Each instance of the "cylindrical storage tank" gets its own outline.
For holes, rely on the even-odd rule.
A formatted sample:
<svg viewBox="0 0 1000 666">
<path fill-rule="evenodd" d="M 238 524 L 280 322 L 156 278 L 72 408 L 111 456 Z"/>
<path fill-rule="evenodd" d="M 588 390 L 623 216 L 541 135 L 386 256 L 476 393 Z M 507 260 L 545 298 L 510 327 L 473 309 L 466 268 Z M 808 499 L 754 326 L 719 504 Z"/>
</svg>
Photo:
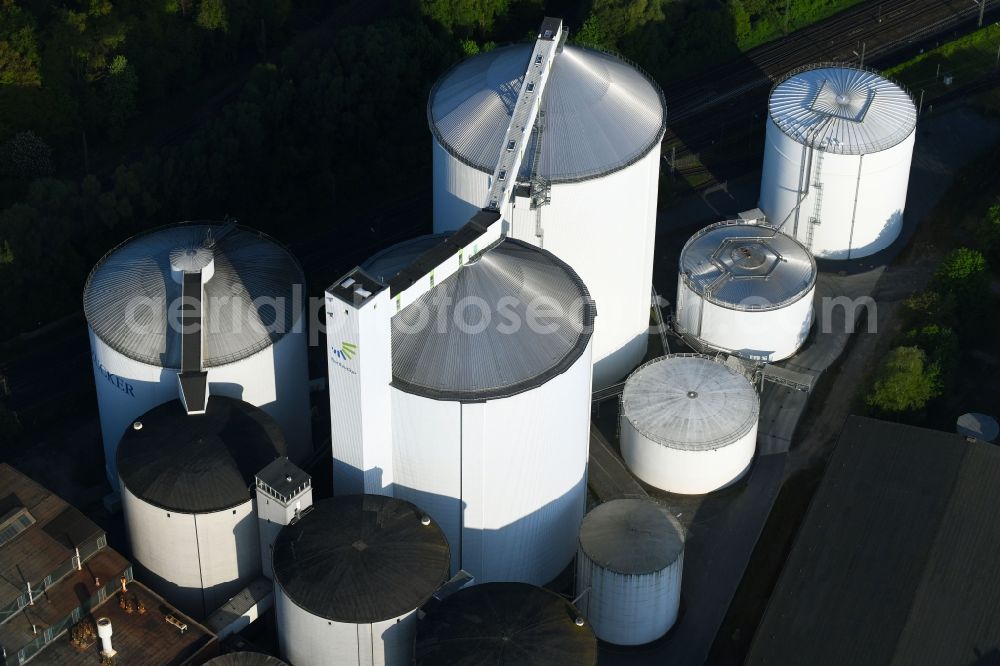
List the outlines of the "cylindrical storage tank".
<svg viewBox="0 0 1000 666">
<path fill-rule="evenodd" d="M 630 470 L 641 480 L 664 491 L 681 494 L 703 494 L 726 487 L 741 478 L 751 464 L 755 451 L 759 412 L 759 398 L 754 386 L 744 375 L 709 357 L 690 354 L 675 354 L 656 359 L 641 366 L 627 379 L 622 396 L 620 442 L 622 455 Z"/>
<path fill-rule="evenodd" d="M 248 652 L 235 652 L 216 657 L 204 663 L 204 666 L 288 666 L 284 661 L 272 656 L 258 653 Z"/>
<path fill-rule="evenodd" d="M 865 257 L 891 245 L 901 233 L 917 116 L 914 102 L 906 90 L 876 73 L 846 65 L 815 65 L 791 72 L 771 90 L 759 204 L 769 223 L 797 239 L 818 258 L 847 259 Z"/>
<path fill-rule="evenodd" d="M 593 666 L 597 664 L 597 642 L 593 630 L 574 606 L 559 595 L 549 590 L 521 583 L 489 583 L 467 587 L 449 596 L 430 611 L 418 624 L 415 662 L 416 666 L 469 666 L 487 664 L 494 666 L 549 666 L 554 665 Z"/>
<path fill-rule="evenodd" d="M 181 314 L 184 309 L 181 281 L 184 269 L 201 268 L 203 277 L 201 366 L 208 373 L 208 393 L 238 399 L 259 407 L 275 418 L 288 440 L 289 457 L 300 464 L 311 452 L 311 423 L 308 388 L 307 345 L 304 275 L 296 259 L 280 244 L 257 231 L 234 225 L 186 223 L 155 230 L 128 240 L 101 259 L 90 274 L 83 293 L 84 310 L 88 323 L 108 478 L 114 488 L 118 484 L 115 466 L 117 442 L 125 428 L 147 411 L 179 396 L 177 375 L 181 368 Z"/>
<path fill-rule="evenodd" d="M 134 561 L 140 578 L 182 611 L 197 619 L 205 618 L 260 574 L 260 548 L 252 488 L 256 472 L 286 452 L 284 437 L 273 419 L 264 411 L 246 403 L 221 396 L 211 396 L 205 414 L 188 415 L 178 399 L 158 406 L 142 416 L 126 429 L 118 449 L 118 467 L 124 516 Z"/>
<path fill-rule="evenodd" d="M 594 386 L 601 387 L 621 379 L 644 358 L 648 336 L 661 142 L 666 126 L 666 107 L 662 92 L 651 78 L 617 57 L 578 46 L 565 46 L 555 58 L 540 104 L 541 143 L 536 131 L 530 135 L 514 198 L 502 207 L 508 235 L 547 249 L 574 268 L 591 290 L 601 315 L 594 332 Z M 460 63 L 441 77 L 430 94 L 427 112 L 433 139 L 433 181 L 434 231 L 456 230 L 485 204 L 518 91 L 532 53 L 531 44 L 519 44 L 483 53 Z"/>
<path fill-rule="evenodd" d="M 421 506 L 442 526 L 451 546 L 453 574 L 463 568 L 480 581 L 518 581 L 544 585 L 558 575 L 572 560 L 585 507 L 591 394 L 591 332 L 594 313 L 588 290 L 574 271 L 551 253 L 510 238 L 482 254 L 392 317 L 392 378 L 393 494 Z M 384 253 L 365 268 L 373 274 L 382 274 L 392 255 Z M 409 255 L 418 240 L 399 245 L 398 252 Z"/>
<path fill-rule="evenodd" d="M 747 224 L 736 221 L 713 224 L 696 233 L 685 245 L 680 255 L 675 327 L 692 345 L 705 351 L 720 351 L 759 361 L 772 362 L 789 357 L 797 351 L 807 338 L 813 319 L 813 301 L 817 272 L 815 259 L 799 242 L 769 226 Z"/>
<path fill-rule="evenodd" d="M 639 645 L 661 638 L 675 623 L 679 610 L 684 548 L 684 530 L 668 510 L 648 500 L 636 499 L 618 499 L 601 504 L 587 514 L 581 527 L 577 560 L 576 592 L 579 606 L 599 639 L 621 645 Z"/>
<path fill-rule="evenodd" d="M 275 603 L 279 643 L 283 657 L 296 666 L 323 666 L 334 663 L 345 666 L 392 666 L 412 663 L 417 611 L 448 578 L 449 548 L 442 530 L 425 514 L 411 503 L 376 495 L 354 495 L 320 501 L 299 520 L 282 529 L 274 548 Z"/>
</svg>

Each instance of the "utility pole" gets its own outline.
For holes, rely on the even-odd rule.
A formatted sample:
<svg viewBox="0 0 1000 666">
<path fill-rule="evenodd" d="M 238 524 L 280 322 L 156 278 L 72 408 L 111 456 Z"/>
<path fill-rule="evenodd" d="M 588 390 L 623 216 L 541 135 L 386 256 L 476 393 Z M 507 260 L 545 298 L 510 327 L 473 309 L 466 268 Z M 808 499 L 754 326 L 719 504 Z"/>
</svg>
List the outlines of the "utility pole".
<svg viewBox="0 0 1000 666">
<path fill-rule="evenodd" d="M 864 67 L 864 60 L 865 56 L 866 42 L 861 42 L 861 49 L 860 54 L 857 50 L 851 51 L 854 55 L 859 57 L 859 67 L 862 68 Z"/>
<path fill-rule="evenodd" d="M 924 95 L 925 90 L 921 89 L 920 98 L 918 106 L 918 118 L 921 114 Z"/>
<path fill-rule="evenodd" d="M 978 27 L 982 27 L 983 23 L 986 0 L 978 0 L 980 10 L 978 20 Z"/>
<path fill-rule="evenodd" d="M 940 75 L 940 63 L 937 64 L 937 65 L 935 77 L 935 81 L 937 81 Z"/>
<path fill-rule="evenodd" d="M 675 171 L 676 146 L 671 146 L 670 171 L 672 177 Z"/>
<path fill-rule="evenodd" d="M 882 22 L 881 11 L 881 3 L 878 4 L 877 17 L 877 22 L 880 23 Z"/>
</svg>

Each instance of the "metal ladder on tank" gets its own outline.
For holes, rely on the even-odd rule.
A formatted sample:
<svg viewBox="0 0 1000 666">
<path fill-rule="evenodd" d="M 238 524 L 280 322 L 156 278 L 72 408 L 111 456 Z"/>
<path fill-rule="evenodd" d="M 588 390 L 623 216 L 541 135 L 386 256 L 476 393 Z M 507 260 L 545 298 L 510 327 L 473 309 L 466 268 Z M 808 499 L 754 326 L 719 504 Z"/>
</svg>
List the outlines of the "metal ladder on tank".
<svg viewBox="0 0 1000 666">
<path fill-rule="evenodd" d="M 819 149 L 816 160 L 815 173 L 812 186 L 816 191 L 814 202 L 813 214 L 809 220 L 809 227 L 807 232 L 806 247 L 811 253 L 813 245 L 815 232 L 816 227 L 821 224 L 821 215 L 824 185 L 820 177 L 825 150 Z"/>
<path fill-rule="evenodd" d="M 544 231 L 542 225 L 542 207 L 551 203 L 551 182 L 539 174 L 544 127 L 544 121 L 545 111 L 540 109 L 535 119 L 535 141 L 530 180 L 530 209 L 535 211 L 535 234 L 540 248 L 544 248 Z"/>
</svg>

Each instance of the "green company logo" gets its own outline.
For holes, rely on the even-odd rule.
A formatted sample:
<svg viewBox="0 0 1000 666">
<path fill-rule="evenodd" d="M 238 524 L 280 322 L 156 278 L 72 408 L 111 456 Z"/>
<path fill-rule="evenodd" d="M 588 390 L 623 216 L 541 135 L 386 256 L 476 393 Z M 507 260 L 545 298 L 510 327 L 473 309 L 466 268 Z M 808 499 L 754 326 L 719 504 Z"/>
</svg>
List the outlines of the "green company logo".
<svg viewBox="0 0 1000 666">
<path fill-rule="evenodd" d="M 343 360 L 351 360 L 357 353 L 358 348 L 357 345 L 344 341 L 339 348 L 333 348 L 333 354 Z"/>
</svg>

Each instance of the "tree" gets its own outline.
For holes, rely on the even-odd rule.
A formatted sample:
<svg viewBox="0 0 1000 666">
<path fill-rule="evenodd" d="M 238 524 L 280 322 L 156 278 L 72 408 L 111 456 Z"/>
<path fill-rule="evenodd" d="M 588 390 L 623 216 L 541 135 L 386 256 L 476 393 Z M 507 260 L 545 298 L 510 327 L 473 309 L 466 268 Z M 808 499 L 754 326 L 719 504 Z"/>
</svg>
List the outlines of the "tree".
<svg viewBox="0 0 1000 666">
<path fill-rule="evenodd" d="M 458 34 L 467 36 L 476 30 L 485 32 L 492 28 L 495 18 L 505 14 L 511 0 L 421 0 L 420 9 L 422 13 L 448 30 Z"/>
<path fill-rule="evenodd" d="M 941 393 L 940 370 L 936 364 L 928 362 L 926 353 L 917 346 L 901 346 L 891 350 L 885 359 L 878 373 L 875 381 L 865 400 L 869 407 L 884 413 L 900 415 L 917 411 L 925 407 L 928 401 Z"/>
<path fill-rule="evenodd" d="M 24 178 L 32 178 L 49 175 L 53 172 L 52 151 L 48 144 L 29 130 L 20 132 L 9 139 L 0 146 L 0 175 Z"/>
<path fill-rule="evenodd" d="M 0 0 L 0 85 L 37 86 L 41 84 L 41 77 L 39 67 L 39 59 L 34 20 L 30 14 L 24 11 L 12 0 Z"/>
<path fill-rule="evenodd" d="M 750 15 L 740 0 L 729 0 L 728 5 L 729 12 L 733 22 L 733 30 L 738 44 L 742 46 L 747 42 L 752 32 L 752 28 Z"/>
<path fill-rule="evenodd" d="M 992 261 L 1000 262 L 1000 204 L 996 204 L 989 208 L 981 225 L 982 229 L 980 236 L 981 236 L 982 244 L 987 254 Z"/>
<path fill-rule="evenodd" d="M 610 39 L 598 15 L 592 13 L 586 20 L 580 30 L 573 37 L 573 41 L 580 44 L 600 49 L 613 50 L 615 47 L 614 41 Z"/>
<path fill-rule="evenodd" d="M 981 252 L 969 248 L 961 247 L 950 252 L 942 261 L 935 272 L 933 282 L 936 287 L 945 292 L 953 293 L 961 300 L 981 296 L 988 286 L 989 278 L 986 259 Z"/>
<path fill-rule="evenodd" d="M 108 127 L 112 134 L 117 134 L 123 129 L 126 122 L 134 114 L 136 107 L 136 97 L 138 89 L 138 78 L 134 69 L 125 56 L 120 54 L 115 56 L 108 68 L 108 75 L 103 82 L 106 105 L 105 110 Z"/>
<path fill-rule="evenodd" d="M 228 32 L 228 15 L 225 0 L 202 0 L 198 10 L 196 20 L 196 24 L 200 27 L 207 30 L 220 30 L 223 32 Z"/>
</svg>

